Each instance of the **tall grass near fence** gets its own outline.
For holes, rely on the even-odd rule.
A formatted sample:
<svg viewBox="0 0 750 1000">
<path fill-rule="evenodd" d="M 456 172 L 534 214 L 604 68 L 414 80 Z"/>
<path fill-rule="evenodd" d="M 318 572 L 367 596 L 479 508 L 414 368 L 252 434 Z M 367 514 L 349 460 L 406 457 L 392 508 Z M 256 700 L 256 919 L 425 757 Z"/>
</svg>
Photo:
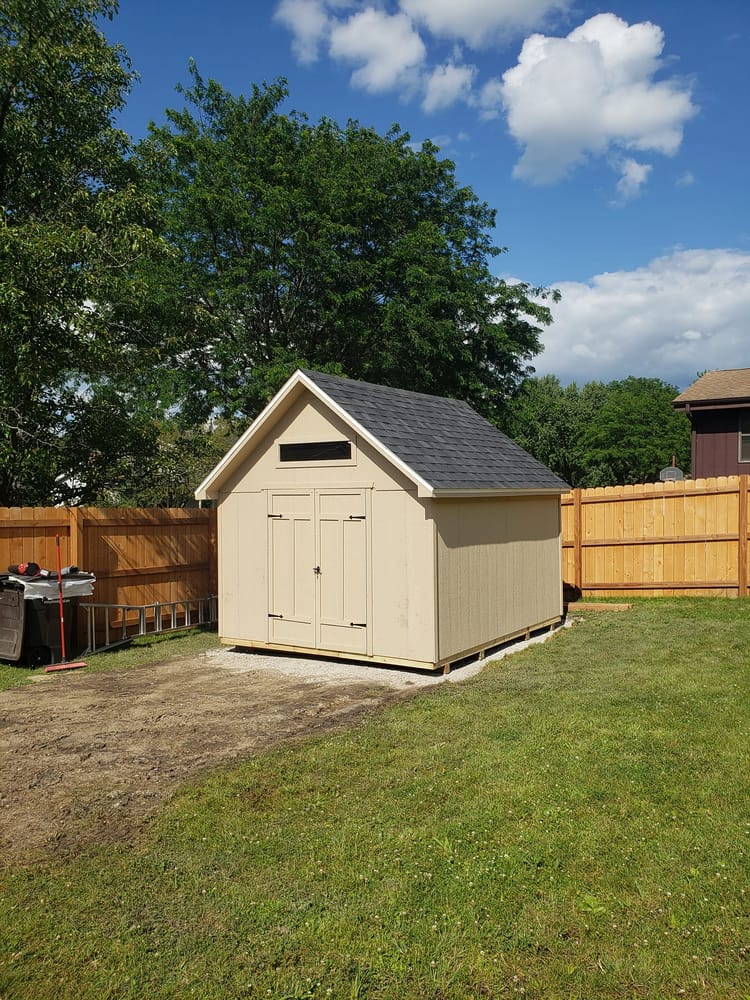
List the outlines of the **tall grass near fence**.
<svg viewBox="0 0 750 1000">
<path fill-rule="evenodd" d="M 70 862 L 4 871 L 0 995 L 20 1000 L 111 998 L 375 998 L 392 1000 L 492 998 L 715 998 L 745 1000 L 750 994 L 750 681 L 750 610 L 745 600 L 639 601 L 629 614 L 593 615 L 545 643 L 500 661 L 466 684 L 446 684 L 386 711 L 350 732 L 256 757 L 238 768 L 182 791 L 149 830 L 140 846 L 94 850 Z"/>
</svg>

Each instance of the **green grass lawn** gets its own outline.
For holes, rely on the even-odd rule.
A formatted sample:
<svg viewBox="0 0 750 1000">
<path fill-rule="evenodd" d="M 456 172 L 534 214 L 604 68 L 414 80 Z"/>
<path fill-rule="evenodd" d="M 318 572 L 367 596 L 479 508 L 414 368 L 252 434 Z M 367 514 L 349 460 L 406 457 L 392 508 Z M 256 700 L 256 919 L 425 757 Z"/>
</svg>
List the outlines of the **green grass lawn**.
<svg viewBox="0 0 750 1000">
<path fill-rule="evenodd" d="M 623 613 L 593 613 L 544 644 L 506 658 L 464 684 L 447 684 L 385 711 L 355 730 L 263 756 L 181 792 L 150 827 L 140 846 L 92 850 L 73 861 L 4 870 L 0 940 L 0 996 L 14 1000 L 54 998 L 374 998 L 452 1000 L 471 998 L 749 998 L 750 988 L 750 602 L 728 600 L 651 600 Z"/>
</svg>

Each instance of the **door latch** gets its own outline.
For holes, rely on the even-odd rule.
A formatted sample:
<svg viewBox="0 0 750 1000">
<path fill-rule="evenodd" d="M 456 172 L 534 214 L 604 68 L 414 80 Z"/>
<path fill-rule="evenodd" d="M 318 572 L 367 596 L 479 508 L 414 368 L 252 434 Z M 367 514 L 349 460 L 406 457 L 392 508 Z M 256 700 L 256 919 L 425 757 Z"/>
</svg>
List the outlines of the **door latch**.
<svg viewBox="0 0 750 1000">
<path fill-rule="evenodd" d="M 316 575 L 320 575 L 321 573 L 321 569 L 319 565 L 313 567 L 313 571 Z"/>
</svg>

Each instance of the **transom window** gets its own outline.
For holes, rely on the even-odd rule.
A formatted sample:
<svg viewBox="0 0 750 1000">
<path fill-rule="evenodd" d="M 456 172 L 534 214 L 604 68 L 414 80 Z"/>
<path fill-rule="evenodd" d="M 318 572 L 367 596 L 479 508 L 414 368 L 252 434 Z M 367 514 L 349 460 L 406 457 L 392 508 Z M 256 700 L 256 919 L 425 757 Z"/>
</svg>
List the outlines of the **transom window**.
<svg viewBox="0 0 750 1000">
<path fill-rule="evenodd" d="M 740 414 L 739 442 L 739 462 L 750 462 L 750 414 Z"/>
<path fill-rule="evenodd" d="M 345 440 L 335 441 L 307 442 L 279 444 L 279 457 L 281 462 L 317 462 L 337 460 L 350 460 L 352 456 L 352 448 L 351 441 Z"/>
</svg>

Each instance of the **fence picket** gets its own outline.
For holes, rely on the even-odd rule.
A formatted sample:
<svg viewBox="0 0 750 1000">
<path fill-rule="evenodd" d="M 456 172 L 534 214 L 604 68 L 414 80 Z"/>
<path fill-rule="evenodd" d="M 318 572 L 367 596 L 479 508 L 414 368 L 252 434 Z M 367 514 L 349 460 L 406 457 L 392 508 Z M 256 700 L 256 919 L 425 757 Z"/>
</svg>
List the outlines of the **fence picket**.
<svg viewBox="0 0 750 1000">
<path fill-rule="evenodd" d="M 577 490 L 562 496 L 564 567 L 575 569 L 575 582 L 586 596 L 682 596 L 747 596 L 750 550 L 748 475 L 712 479 Z M 572 517 L 565 515 L 570 508 L 574 512 Z"/>
</svg>

